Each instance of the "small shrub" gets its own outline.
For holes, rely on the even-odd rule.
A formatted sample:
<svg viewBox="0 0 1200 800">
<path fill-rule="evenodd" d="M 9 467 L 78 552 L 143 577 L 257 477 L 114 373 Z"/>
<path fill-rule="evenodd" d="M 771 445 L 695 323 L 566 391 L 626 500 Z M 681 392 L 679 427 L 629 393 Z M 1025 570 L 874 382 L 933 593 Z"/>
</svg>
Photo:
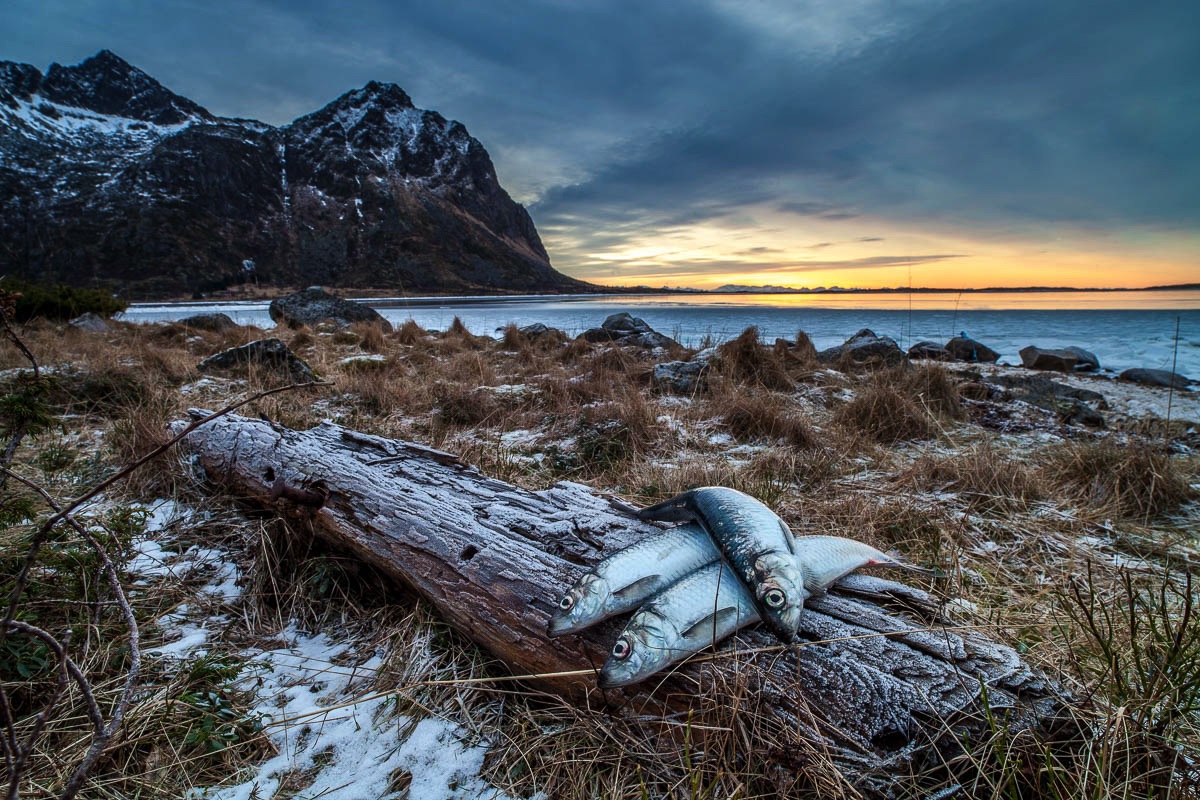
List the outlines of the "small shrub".
<svg viewBox="0 0 1200 800">
<path fill-rule="evenodd" d="M 394 332 L 393 337 L 399 344 L 411 346 L 423 341 L 429 334 L 412 319 L 408 319 Z"/>
<path fill-rule="evenodd" d="M 363 350 L 372 353 L 381 353 L 385 348 L 386 339 L 382 325 L 378 322 L 372 323 L 357 323 L 352 326 L 351 330 L 359 336 L 358 346 Z"/>
<path fill-rule="evenodd" d="M 37 284 L 10 277 L 0 277 L 0 288 L 16 295 L 13 317 L 19 322 L 26 322 L 37 317 L 65 322 L 89 311 L 105 318 L 123 311 L 128 307 L 128 302 L 115 297 L 109 292 L 101 289 L 73 287 L 60 284 L 52 286 Z"/>
</svg>

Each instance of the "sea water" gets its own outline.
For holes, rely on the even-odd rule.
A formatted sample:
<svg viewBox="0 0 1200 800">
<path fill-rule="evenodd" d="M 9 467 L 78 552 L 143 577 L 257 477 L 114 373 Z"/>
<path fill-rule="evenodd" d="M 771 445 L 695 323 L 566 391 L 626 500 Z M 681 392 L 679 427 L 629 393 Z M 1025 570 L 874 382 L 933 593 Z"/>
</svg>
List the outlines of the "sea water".
<svg viewBox="0 0 1200 800">
<path fill-rule="evenodd" d="M 510 322 L 520 326 L 540 322 L 573 335 L 600 325 L 607 316 L 624 310 L 643 319 L 653 328 L 692 347 L 729 340 L 753 325 L 764 341 L 793 338 L 803 329 L 819 349 L 837 345 L 864 327 L 895 340 L 904 349 L 924 339 L 942 344 L 962 332 L 1001 353 L 1001 362 L 1020 364 L 1019 350 L 1028 345 L 1052 348 L 1076 345 L 1096 354 L 1103 368 L 1118 371 L 1132 367 L 1170 369 L 1200 380 L 1200 290 L 1119 292 L 856 293 L 719 295 L 712 294 L 403 298 L 363 299 L 395 325 L 411 319 L 427 330 L 445 330 L 457 316 L 472 333 L 494 336 Z M 223 312 L 241 324 L 273 328 L 265 302 L 133 304 L 123 318 L 133 322 L 173 321 L 193 314 Z"/>
</svg>

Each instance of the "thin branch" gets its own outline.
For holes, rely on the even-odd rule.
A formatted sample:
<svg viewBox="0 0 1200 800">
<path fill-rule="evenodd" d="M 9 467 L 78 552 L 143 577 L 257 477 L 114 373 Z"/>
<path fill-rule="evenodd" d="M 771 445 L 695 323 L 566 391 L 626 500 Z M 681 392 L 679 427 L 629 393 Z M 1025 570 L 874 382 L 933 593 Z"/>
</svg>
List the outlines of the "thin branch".
<svg viewBox="0 0 1200 800">
<path fill-rule="evenodd" d="M 92 499 L 148 462 L 158 457 L 199 427 L 228 414 L 248 404 L 272 395 L 299 388 L 331 385 L 326 382 L 308 382 L 292 384 L 263 391 L 227 406 L 207 417 L 194 421 L 167 442 L 126 466 L 73 501 L 45 522 L 34 536 L 27 554 L 12 589 L 3 621 L 0 621 L 0 643 L 6 637 L 6 624 L 15 618 L 15 611 L 28 579 L 28 575 L 40 549 L 52 529 L 63 520 L 64 516 L 72 513 L 82 505 Z M 16 475 L 5 467 L 4 473 Z"/>
<path fill-rule="evenodd" d="M 40 369 L 37 360 L 19 335 L 12 329 L 7 310 L 3 304 L 4 298 L 0 295 L 0 327 L 2 327 L 5 334 L 13 343 L 30 363 L 32 367 L 35 380 L 40 378 Z"/>
<path fill-rule="evenodd" d="M 119 728 L 131 701 L 141 668 L 140 635 L 136 618 L 121 585 L 119 572 L 104 547 L 87 528 L 72 516 L 75 510 L 139 468 L 162 454 L 199 427 L 259 399 L 296 388 L 329 384 L 308 382 L 265 390 L 228 406 L 202 419 L 193 421 L 167 442 L 129 464 L 64 507 L 60 507 L 51 495 L 39 485 L 4 466 L 0 466 L 0 474 L 13 478 L 38 494 L 54 513 L 39 529 L 34 537 L 10 597 L 5 619 L 0 625 L 0 642 L 6 637 L 10 629 L 24 630 L 38 636 L 40 630 L 15 620 L 15 614 L 32 566 L 49 533 L 60 523 L 65 522 L 84 538 L 100 558 L 114 596 L 129 629 L 130 664 L 122 693 L 106 725 L 84 676 L 76 669 L 73 674 L 89 702 L 89 713 L 96 727 L 90 747 L 67 781 L 60 796 L 62 800 L 70 800 L 78 793 L 95 762 Z M 23 754 L 17 753 L 13 766 L 19 769 L 23 766 Z M 69 671 L 73 663 L 68 660 L 63 662 Z M 67 659 L 66 652 L 60 646 L 61 658 Z M 16 790 L 15 779 L 9 794 Z M 10 748 L 6 742 L 6 759 Z"/>
</svg>

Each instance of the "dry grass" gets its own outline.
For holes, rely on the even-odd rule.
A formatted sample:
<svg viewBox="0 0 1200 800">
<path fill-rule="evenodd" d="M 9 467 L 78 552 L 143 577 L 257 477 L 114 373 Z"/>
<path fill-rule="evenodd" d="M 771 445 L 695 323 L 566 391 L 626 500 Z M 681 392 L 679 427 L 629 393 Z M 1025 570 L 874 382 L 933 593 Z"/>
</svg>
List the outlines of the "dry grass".
<svg viewBox="0 0 1200 800">
<path fill-rule="evenodd" d="M 913 397 L 903 392 L 882 373 L 877 373 L 871 377 L 852 399 L 834 412 L 833 423 L 881 444 L 892 444 L 903 441 L 930 438 L 937 429 L 931 416 L 924 406 Z"/>
<path fill-rule="evenodd" d="M 951 492 L 959 495 L 974 507 L 989 511 L 1008 512 L 1027 508 L 1030 503 L 1046 496 L 1046 491 L 1035 472 L 1020 459 L 996 445 L 990 440 L 985 440 L 981 445 L 952 454 L 935 455 L 924 454 L 915 461 L 902 478 L 902 484 L 926 492 Z"/>
<path fill-rule="evenodd" d="M 719 375 L 735 383 L 761 387 L 772 390 L 785 391 L 793 389 L 794 383 L 787 370 L 785 357 L 760 343 L 758 329 L 751 326 L 734 339 L 718 346 L 717 351 L 716 371 Z"/>
<path fill-rule="evenodd" d="M 1047 482 L 1092 513 L 1116 515 L 1124 518 L 1146 520 L 1173 510 L 1198 496 L 1191 484 L 1200 472 L 1194 459 L 1189 466 L 1168 454 L 1158 445 L 1139 439 L 1117 442 L 1111 438 L 1098 441 L 1069 442 L 1052 449 L 1046 454 L 1041 472 Z"/>
<path fill-rule="evenodd" d="M 268 398 L 249 412 L 298 428 L 332 417 L 351 427 L 469 451 L 488 472 L 536 489 L 565 476 L 648 503 L 698 485 L 732 485 L 771 504 L 798 534 L 834 534 L 860 539 L 946 573 L 934 591 L 977 604 L 974 616 L 1020 647 L 1031 662 L 1066 681 L 1081 699 L 1072 716 L 1051 730 L 1018 733 L 1001 712 L 980 722 L 987 733 L 935 764 L 917 765 L 891 787 L 898 797 L 924 798 L 957 782 L 964 797 L 1195 797 L 1193 757 L 1200 747 L 1195 712 L 1200 655 L 1190 579 L 1179 566 L 1194 534 L 1196 459 L 1170 455 L 1145 431 L 1055 444 L 986 437 L 963 419 L 954 377 L 939 366 L 844 376 L 813 373 L 794 391 L 810 362 L 802 345 L 773 350 L 748 331 L 723 347 L 710 389 L 694 398 L 661 397 L 647 390 L 651 361 L 637 352 L 556 338 L 531 340 L 510 325 L 500 342 L 472 335 L 459 325 L 434 335 L 409 322 L 387 337 L 372 325 L 341 337 L 300 329 L 286 336 L 335 387 Z M 98 772 L 95 797 L 180 795 L 188 784 L 212 782 L 265 755 L 268 744 L 254 729 L 248 701 L 227 679 L 241 647 L 270 639 L 290 623 L 343 633 L 388 653 L 376 687 L 413 687 L 425 680 L 495 676 L 504 670 L 355 558 L 319 547 L 301 530 L 225 513 L 226 527 L 193 530 L 196 542 L 226 541 L 246 558 L 245 606 L 237 608 L 212 661 L 154 673 L 127 724 L 127 735 Z M 707 676 L 690 697 L 691 718 L 577 705 L 515 686 L 497 689 L 467 683 L 407 688 L 395 698 L 397 711 L 417 718 L 430 713 L 457 721 L 494 744 L 486 775 L 509 792 L 542 791 L 553 797 L 855 797 L 836 766 L 802 731 L 761 710 L 753 661 Z M 55 410 L 72 415 L 63 428 L 26 442 L 16 463 L 63 496 L 75 496 L 88 479 L 152 447 L 188 405 L 210 406 L 278 380 L 254 371 L 211 380 L 185 398 L 178 389 L 197 380 L 195 364 L 211 352 L 263 333 L 241 328 L 223 335 L 119 326 L 111 335 L 91 336 L 36 324 L 27 335 L 44 364 L 76 364 L 56 373 Z M 46 623 L 89 632 L 88 670 L 113 678 L 123 669 L 119 625 L 103 603 L 94 568 L 63 540 L 35 592 Z M 243 724 L 235 747 L 211 754 L 200 744 L 178 746 L 205 716 L 180 698 L 215 691 Z M 80 706 L 72 705 L 42 743 L 38 780 L 51 787 L 85 739 Z M 34 500 L 12 490 L 0 497 L 0 552 L 7 574 L 29 531 L 17 521 Z M 140 590 L 138 612 L 148 623 L 191 595 L 186 581 Z M 131 497 L 185 492 L 160 465 L 128 489 Z M 45 695 L 45 675 L 4 684 L 27 712 Z M 500 445 L 503 432 L 527 429 L 541 438 L 521 454 Z M 340 360 L 366 350 L 387 356 L 368 370 L 341 366 Z M 11 348 L 0 348 L 0 366 L 23 366 Z M 726 431 L 743 444 L 736 448 L 708 437 Z M 305 776 L 296 774 L 292 789 L 304 797 Z M 1137 560 L 1137 572 L 1118 569 L 1122 560 Z M 495 392 L 500 384 L 522 385 L 521 391 Z M 835 399 L 848 386 L 854 399 Z"/>
<path fill-rule="evenodd" d="M 732 435 L 741 441 L 766 440 L 771 442 L 780 441 L 797 448 L 810 448 L 816 446 L 819 437 L 810 423 L 796 408 L 796 404 L 787 397 L 772 393 L 739 393 L 727 398 L 725 407 L 719 410 L 722 419 Z"/>
</svg>

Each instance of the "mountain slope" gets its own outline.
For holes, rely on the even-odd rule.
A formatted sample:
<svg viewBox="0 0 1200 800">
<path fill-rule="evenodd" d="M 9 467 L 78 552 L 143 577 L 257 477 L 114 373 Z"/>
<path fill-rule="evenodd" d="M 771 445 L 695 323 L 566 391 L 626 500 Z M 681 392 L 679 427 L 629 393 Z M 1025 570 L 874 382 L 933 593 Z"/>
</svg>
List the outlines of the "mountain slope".
<svg viewBox="0 0 1200 800">
<path fill-rule="evenodd" d="M 106 50 L 72 67 L 53 65 L 45 75 L 28 65 L 0 61 L 0 273 L 78 284 L 113 282 L 133 298 L 205 292 L 254 278 L 261 285 L 319 284 L 416 292 L 580 291 L 591 287 L 554 271 L 530 217 L 500 186 L 487 151 L 460 124 L 415 107 L 398 85 L 372 82 L 279 129 L 254 121 L 217 117 Z"/>
</svg>

